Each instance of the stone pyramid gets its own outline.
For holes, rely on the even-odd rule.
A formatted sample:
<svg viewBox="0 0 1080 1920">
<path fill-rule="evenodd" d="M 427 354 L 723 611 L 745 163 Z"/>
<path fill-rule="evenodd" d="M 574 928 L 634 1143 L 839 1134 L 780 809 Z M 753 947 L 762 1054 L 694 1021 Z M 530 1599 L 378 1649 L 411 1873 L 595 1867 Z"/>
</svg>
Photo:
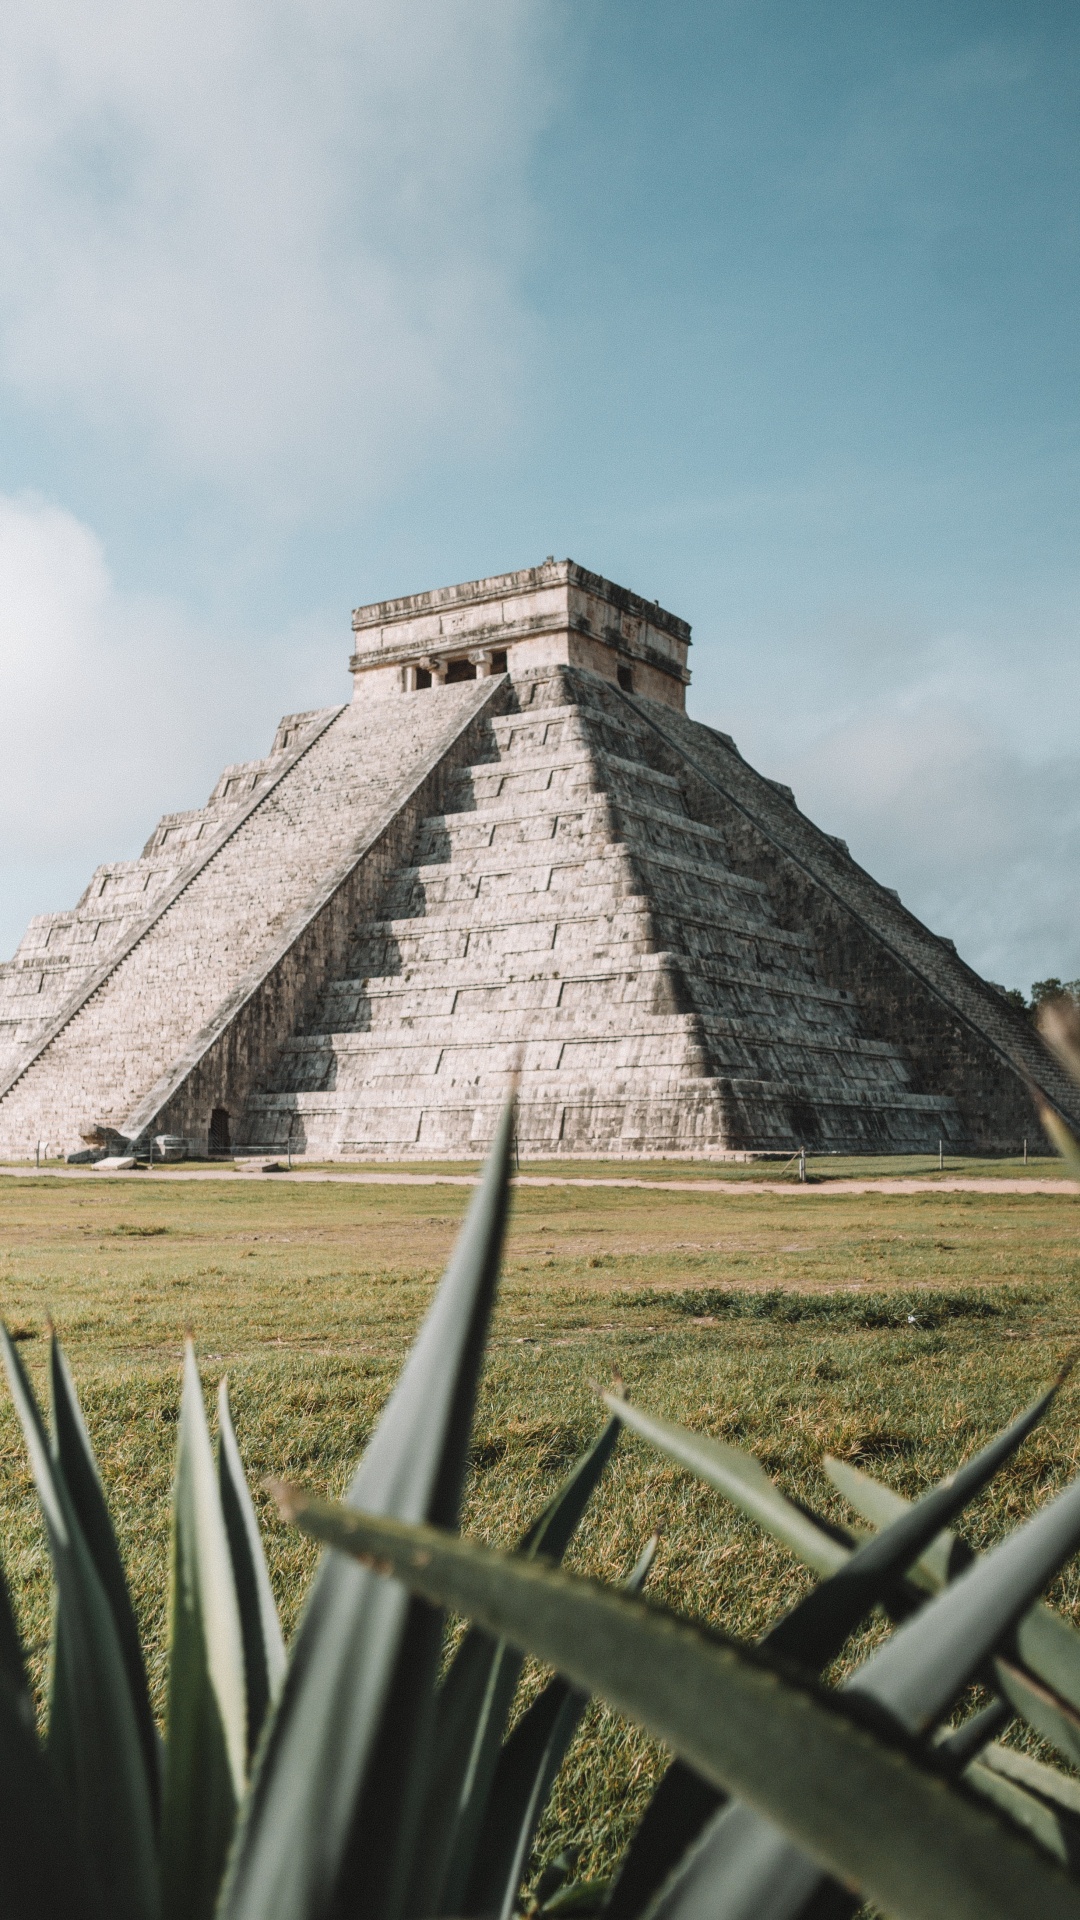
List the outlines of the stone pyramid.
<svg viewBox="0 0 1080 1920">
<path fill-rule="evenodd" d="M 1023 1016 L 799 811 L 789 790 L 753 771 L 728 738 L 684 715 L 689 629 L 674 616 L 567 561 L 358 610 L 351 704 L 283 721 L 266 761 L 226 769 L 205 810 L 163 818 L 139 860 L 100 868 L 74 912 L 38 918 L 0 977 L 0 1153 L 28 1156 L 38 1140 L 75 1148 L 95 1124 L 129 1141 L 177 1133 L 195 1150 L 284 1150 L 311 1157 L 472 1157 L 485 1150 L 499 1105 L 517 1076 L 521 1150 L 550 1155 L 726 1154 L 771 1151 L 1011 1150 L 1035 1130 L 1029 1080 L 1076 1124 L 1077 1098 Z"/>
</svg>

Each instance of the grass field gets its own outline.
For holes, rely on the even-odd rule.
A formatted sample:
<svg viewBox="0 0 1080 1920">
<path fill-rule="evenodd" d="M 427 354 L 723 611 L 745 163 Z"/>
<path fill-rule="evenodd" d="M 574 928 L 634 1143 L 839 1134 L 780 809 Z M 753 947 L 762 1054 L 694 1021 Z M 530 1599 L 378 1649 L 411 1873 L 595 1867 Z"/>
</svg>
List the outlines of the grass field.
<svg viewBox="0 0 1080 1920">
<path fill-rule="evenodd" d="M 752 1448 L 787 1489 L 843 1518 L 818 1464 L 826 1449 L 858 1460 L 909 1493 L 942 1474 L 1035 1394 L 1080 1335 L 1080 1197 L 1061 1194 L 740 1195 L 565 1187 L 519 1188 L 480 1410 L 467 1528 L 509 1544 L 601 1422 L 594 1387 L 619 1373 L 642 1404 Z M 183 1332 L 193 1329 L 208 1387 L 228 1370 L 239 1438 L 253 1480 L 275 1471 L 336 1494 L 360 1451 L 438 1277 L 469 1196 L 466 1188 L 298 1185 L 257 1178 L 217 1183 L 0 1178 L 0 1308 L 41 1386 L 47 1314 L 54 1314 L 80 1385 L 160 1687 L 166 1591 L 167 1514 Z M 680 1607 L 754 1636 L 803 1586 L 792 1560 L 687 1478 L 624 1437 L 571 1558 L 574 1565 L 617 1578 L 655 1527 L 664 1534 L 653 1590 Z M 594 1709 L 564 1772 L 542 1845 L 579 1844 L 584 1871 L 601 1870 L 624 1839 L 662 1759 L 641 1736 Z M 48 1627 L 48 1563 L 13 1415 L 0 1398 L 0 1504 L 4 1560 L 39 1674 Z M 968 1537 L 986 1542 L 1075 1472 L 1080 1444 L 1080 1386 L 1068 1387 L 1053 1418 L 972 1514 Z M 269 1559 L 287 1628 L 294 1620 L 313 1562 L 313 1551 L 263 1506 Z M 1069 1573 L 1055 1597 L 1080 1618 L 1080 1579 Z"/>
</svg>

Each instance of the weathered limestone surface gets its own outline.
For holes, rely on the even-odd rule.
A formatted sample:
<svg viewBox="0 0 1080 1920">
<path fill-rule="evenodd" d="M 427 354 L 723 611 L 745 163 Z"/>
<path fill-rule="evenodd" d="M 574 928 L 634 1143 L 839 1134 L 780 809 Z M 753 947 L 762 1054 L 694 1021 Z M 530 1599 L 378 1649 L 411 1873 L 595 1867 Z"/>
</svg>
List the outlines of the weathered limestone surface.
<svg viewBox="0 0 1080 1920">
<path fill-rule="evenodd" d="M 65 1006 L 77 999 L 101 969 L 177 882 L 179 875 L 207 850 L 220 830 L 282 771 L 299 742 L 336 710 L 285 716 L 266 760 L 226 768 L 204 809 L 163 816 L 137 861 L 106 863 L 97 869 L 76 907 L 70 911 L 34 917 L 11 963 L 0 964 L 0 1087 L 39 1044 Z"/>
<path fill-rule="evenodd" d="M 690 626 L 674 614 L 568 560 L 549 559 L 540 566 L 362 607 L 353 612 L 355 651 L 350 662 L 357 698 L 368 698 L 373 688 L 381 692 L 414 691 L 420 683 L 441 684 L 465 669 L 482 676 L 505 668 L 514 676 L 557 665 L 576 666 L 681 711 L 690 677 L 686 664 L 690 640 Z"/>
<path fill-rule="evenodd" d="M 851 857 L 846 844 L 821 831 L 796 806 L 790 790 L 754 772 L 728 737 L 689 720 L 685 714 L 661 713 L 638 702 L 648 719 L 656 764 L 678 768 L 692 803 L 706 817 L 722 824 L 733 861 L 766 884 L 780 923 L 809 929 L 822 978 L 842 987 L 857 1010 L 860 1031 L 872 1037 L 893 1039 L 902 1047 L 916 1087 L 954 1097 L 966 1140 L 976 1149 L 1019 1150 L 1025 1137 L 1040 1137 L 1027 1083 L 1032 1081 L 1075 1126 L 1080 1125 L 1080 1096 L 1075 1085 L 1048 1052 L 1029 1020 L 960 958 L 950 939 L 935 935 Z"/>
<path fill-rule="evenodd" d="M 0 1085 L 0 1151 L 30 1153 L 37 1139 L 74 1145 L 87 1118 L 108 1122 L 130 1137 L 152 1130 L 184 1134 L 204 1152 L 210 1115 L 217 1106 L 232 1114 L 344 952 L 347 929 L 415 829 L 416 807 L 434 804 L 458 753 L 470 751 L 469 732 L 476 714 L 503 694 L 504 681 L 450 688 L 436 702 L 394 702 L 385 710 L 351 706 L 303 718 L 266 778 L 260 778 L 199 837 L 200 853 L 156 891 L 148 912 L 108 928 L 108 957 L 75 990 Z M 174 828 L 165 821 L 152 838 L 145 859 L 153 865 Z M 215 792 L 239 772 L 246 783 L 252 771 L 232 769 Z"/>
<path fill-rule="evenodd" d="M 31 1155 L 38 1139 L 73 1147 L 89 1121 L 132 1140 L 167 1132 L 199 1151 L 228 1144 L 329 1156 L 474 1156 L 487 1145 L 501 1100 L 518 1077 L 521 1145 L 536 1154 L 635 1154 L 818 1150 L 1013 1149 L 1036 1128 L 1028 1081 L 1080 1125 L 1080 1101 L 1025 1019 L 798 810 L 790 791 L 750 769 L 730 740 L 684 715 L 689 629 L 675 616 L 566 560 L 357 610 L 353 703 L 284 720 L 267 760 L 226 769 L 205 809 L 162 819 L 138 861 L 102 866 L 74 911 L 35 920 L 13 961 L 0 969 L 0 1154 Z"/>
<path fill-rule="evenodd" d="M 517 677 L 519 709 L 489 720 L 485 753 L 452 782 L 447 809 L 423 822 L 410 858 L 392 878 L 377 916 L 358 928 L 347 974 L 328 988 L 316 1014 L 283 1050 L 270 1083 L 249 1099 L 242 1128 L 249 1145 L 278 1149 L 287 1139 L 317 1155 L 476 1153 L 489 1136 L 498 1105 L 518 1072 L 521 1141 L 532 1153 L 730 1152 L 808 1144 L 820 1149 L 954 1150 L 1033 1128 L 1030 1106 L 1007 1049 L 1045 1070 L 1043 1048 L 1003 1002 L 712 731 L 575 669 Z M 872 1031 L 862 1014 L 884 935 L 894 942 L 900 988 Z M 928 1049 L 927 998 L 952 1044 L 938 1076 Z M 839 928 L 871 965 L 841 985 Z M 996 1106 L 985 1112 L 964 1068 L 997 1087 Z M 910 1007 L 919 1023 L 914 1058 L 905 1040 Z M 803 888 L 797 916 L 789 910 L 792 872 Z"/>
</svg>

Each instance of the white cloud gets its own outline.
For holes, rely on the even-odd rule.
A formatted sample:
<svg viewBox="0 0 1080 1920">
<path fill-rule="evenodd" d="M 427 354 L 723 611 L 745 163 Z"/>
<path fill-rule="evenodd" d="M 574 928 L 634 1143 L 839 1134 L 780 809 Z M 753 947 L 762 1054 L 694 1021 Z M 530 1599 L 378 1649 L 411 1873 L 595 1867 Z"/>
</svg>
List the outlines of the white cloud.
<svg viewBox="0 0 1080 1920">
<path fill-rule="evenodd" d="M 203 804 L 223 764 L 267 752 L 279 713 L 292 707 L 348 699 L 348 629 L 336 635 L 319 624 L 265 638 L 260 647 L 227 644 L 223 635 L 197 625 L 168 603 L 118 589 L 96 535 L 71 514 L 43 500 L 0 496 L 0 706 L 4 745 L 0 766 L 0 958 L 9 957 L 31 912 L 72 905 L 99 861 L 136 855 L 162 811 Z"/>
<path fill-rule="evenodd" d="M 929 698 L 866 709 L 820 735 L 811 747 L 786 762 L 800 805 L 823 825 L 849 839 L 853 853 L 881 882 L 897 887 L 906 904 L 938 932 L 953 938 L 963 956 L 987 977 L 1026 988 L 1036 976 L 1075 977 L 1080 970 L 1080 902 L 1073 879 L 1080 863 L 1080 754 L 1061 752 L 1035 757 L 1022 751 L 972 702 Z"/>
<path fill-rule="evenodd" d="M 116 433 L 125 428 L 179 477 L 222 487 L 284 513 L 394 479 L 420 450 L 483 443 L 506 424 L 531 332 L 515 286 L 528 244 L 523 162 L 546 105 L 544 45 L 551 0 L 275 0 L 12 0 L 0 13 L 0 375 L 24 398 Z"/>
<path fill-rule="evenodd" d="M 726 679 L 709 687 L 705 716 L 732 733 L 759 770 L 791 784 L 801 808 L 823 828 L 848 840 L 854 856 L 935 931 L 954 939 L 962 955 L 986 977 L 1026 989 L 1036 977 L 1080 975 L 1080 898 L 1074 882 L 1080 863 L 1080 749 L 1074 724 L 1080 690 L 1080 656 L 1072 608 L 1002 616 L 1000 631 L 942 631 L 906 612 L 872 614 L 852 606 L 775 639 L 748 632 L 726 648 Z"/>
</svg>

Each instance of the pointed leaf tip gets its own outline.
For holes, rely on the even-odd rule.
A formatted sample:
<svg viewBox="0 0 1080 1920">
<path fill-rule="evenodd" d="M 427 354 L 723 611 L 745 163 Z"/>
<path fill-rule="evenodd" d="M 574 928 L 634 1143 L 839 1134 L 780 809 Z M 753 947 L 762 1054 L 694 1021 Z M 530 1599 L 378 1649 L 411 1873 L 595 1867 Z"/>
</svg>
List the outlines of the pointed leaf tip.
<svg viewBox="0 0 1080 1920">
<path fill-rule="evenodd" d="M 301 1914 L 362 1905 L 370 1920 L 396 1909 L 394 1888 L 406 1881 L 418 1842 L 417 1828 L 430 1761 L 428 1715 L 435 1703 L 441 1635 L 437 1615 L 333 1552 L 321 1561 L 293 1645 L 282 1691 L 262 1740 L 220 1903 L 222 1920 L 296 1920 Z M 498 1280 L 514 1145 L 514 1104 L 507 1102 L 499 1119 L 490 1152 L 435 1296 L 349 1487 L 347 1501 L 378 1512 L 455 1527 L 468 1463 L 475 1398 Z M 307 1497 L 288 1486 L 271 1491 L 296 1517 L 307 1508 Z M 365 1832 L 362 1867 L 356 1843 L 359 1822 Z"/>
<path fill-rule="evenodd" d="M 666 1743 L 715 1784 L 739 1794 L 811 1854 L 818 1867 L 858 1886 L 872 1901 L 906 1920 L 1013 1920 L 1026 1911 L 1068 1920 L 1080 1917 L 1080 1890 L 996 1820 L 928 1771 L 915 1750 L 881 1740 L 861 1718 L 846 1713 L 847 1699 L 827 1695 L 764 1660 L 760 1653 L 651 1609 L 631 1597 L 518 1556 L 506 1556 L 447 1534 L 320 1501 L 311 1503 L 302 1523 L 307 1531 L 344 1549 L 382 1552 L 396 1574 L 431 1602 L 448 1605 L 521 1645 L 560 1671 L 573 1687 L 594 1692 Z M 422 1544 L 429 1563 L 419 1572 L 412 1553 Z"/>
<path fill-rule="evenodd" d="M 162 1849 L 166 1920 L 210 1920 L 245 1780 L 247 1756 L 247 1707 L 242 1634 L 228 1538 L 201 1384 L 191 1340 L 186 1341 L 175 1471 L 167 1749 Z"/>
<path fill-rule="evenodd" d="M 1076 1345 L 1068 1352 L 1059 1370 L 1054 1382 L 1055 1388 L 1059 1388 L 1067 1381 L 1080 1359 L 1080 1345 Z"/>
<path fill-rule="evenodd" d="M 267 1568 L 259 1523 L 250 1492 L 232 1420 L 227 1381 L 223 1378 L 219 1387 L 218 1480 L 242 1629 L 247 1709 L 248 1758 L 254 1754 L 269 1704 L 279 1694 L 287 1663 L 276 1603 Z"/>
<path fill-rule="evenodd" d="M 303 1510 L 306 1497 L 303 1490 L 296 1484 L 271 1476 L 265 1476 L 261 1482 L 261 1487 L 269 1494 L 276 1504 L 280 1518 L 286 1523 L 292 1523 L 296 1521 Z"/>
</svg>

